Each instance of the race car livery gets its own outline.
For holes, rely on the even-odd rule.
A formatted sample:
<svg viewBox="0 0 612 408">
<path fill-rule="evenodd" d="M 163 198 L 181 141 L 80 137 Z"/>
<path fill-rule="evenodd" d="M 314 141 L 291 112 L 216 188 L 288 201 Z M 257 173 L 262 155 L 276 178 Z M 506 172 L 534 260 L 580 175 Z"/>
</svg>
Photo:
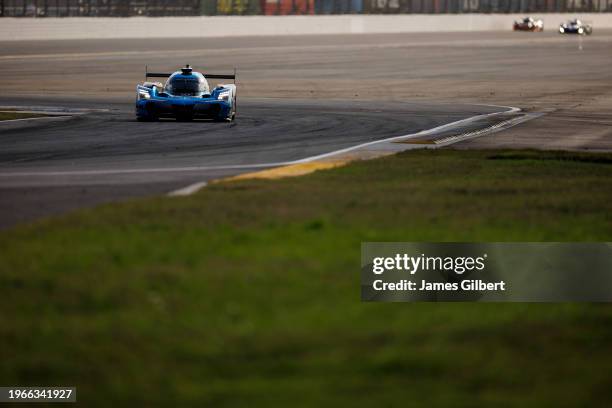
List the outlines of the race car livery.
<svg viewBox="0 0 612 408">
<path fill-rule="evenodd" d="M 544 29 L 544 24 L 542 19 L 538 19 L 536 20 L 530 17 L 526 17 L 521 20 L 514 21 L 513 26 L 513 31 L 521 31 L 542 32 Z"/>
<path fill-rule="evenodd" d="M 565 23 L 560 24 L 559 31 L 560 34 L 569 34 L 588 35 L 592 34 L 592 28 L 589 24 L 584 24 L 581 20 L 577 19 L 573 19 Z"/>
<path fill-rule="evenodd" d="M 196 119 L 211 119 L 217 121 L 231 121 L 235 119 L 236 113 L 236 84 L 219 84 L 211 90 L 207 79 L 231 79 L 235 81 L 236 74 L 224 75 L 204 74 L 194 71 L 189 65 L 173 73 L 155 73 L 145 72 L 145 80 L 152 77 L 159 77 L 168 78 L 164 85 L 158 82 L 147 82 L 137 85 L 136 118 L 140 121 L 153 121 L 163 118 L 172 118 L 185 121 Z"/>
</svg>

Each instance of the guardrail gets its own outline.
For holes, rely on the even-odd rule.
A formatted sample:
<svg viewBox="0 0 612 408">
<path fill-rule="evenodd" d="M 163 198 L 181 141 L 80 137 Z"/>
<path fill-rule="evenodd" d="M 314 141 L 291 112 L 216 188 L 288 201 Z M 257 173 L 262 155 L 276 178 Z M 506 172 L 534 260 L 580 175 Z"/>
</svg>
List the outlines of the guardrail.
<svg viewBox="0 0 612 408">
<path fill-rule="evenodd" d="M 315 14 L 319 15 L 332 14 L 405 14 L 500 13 L 585 13 L 612 12 L 612 0 L 151 0 L 147 1 L 125 0 L 0 0 L 0 17 L 119 17 L 142 16 L 187 16 L 210 15 L 304 15 Z"/>
</svg>

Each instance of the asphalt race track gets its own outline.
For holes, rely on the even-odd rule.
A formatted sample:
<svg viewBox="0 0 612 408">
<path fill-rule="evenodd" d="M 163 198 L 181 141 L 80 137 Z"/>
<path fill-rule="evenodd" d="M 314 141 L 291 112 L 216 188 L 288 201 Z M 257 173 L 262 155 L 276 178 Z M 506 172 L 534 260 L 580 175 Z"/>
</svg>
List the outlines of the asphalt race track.
<svg viewBox="0 0 612 408">
<path fill-rule="evenodd" d="M 529 111 L 546 111 L 548 115 L 497 134 L 458 144 L 459 148 L 521 147 L 608 150 L 612 148 L 609 114 L 612 100 L 612 32 L 597 31 L 589 38 L 564 37 L 553 33 L 451 33 L 256 38 L 161 40 L 56 41 L 0 43 L 0 106 L 87 108 L 98 110 L 61 122 L 11 130 L 0 130 L 0 228 L 79 208 L 134 197 L 164 194 L 190 184 L 249 171 L 270 164 L 295 160 L 371 141 L 417 132 L 479 114 L 504 110 L 491 105 L 516 106 Z M 180 122 L 138 123 L 133 116 L 134 91 L 146 64 L 157 70 L 168 70 L 187 63 L 216 74 L 239 67 L 238 93 L 239 97 L 238 120 L 233 124 L 205 122 Z"/>
<path fill-rule="evenodd" d="M 412 133 L 483 113 L 495 112 L 503 109 L 485 106 L 400 103 L 384 103 L 375 107 L 366 103 L 250 100 L 241 102 L 239 120 L 231 124 L 204 121 L 178 122 L 171 120 L 154 123 L 135 122 L 132 104 L 108 104 L 108 112 L 94 112 L 65 121 L 1 133 L 2 147 L 0 155 L 0 225 L 7 226 L 17 222 L 84 206 L 142 195 L 163 194 L 194 183 L 255 170 L 264 165 L 296 160 L 341 149 L 365 142 Z M 29 105 L 38 106 L 38 102 L 31 99 Z"/>
</svg>

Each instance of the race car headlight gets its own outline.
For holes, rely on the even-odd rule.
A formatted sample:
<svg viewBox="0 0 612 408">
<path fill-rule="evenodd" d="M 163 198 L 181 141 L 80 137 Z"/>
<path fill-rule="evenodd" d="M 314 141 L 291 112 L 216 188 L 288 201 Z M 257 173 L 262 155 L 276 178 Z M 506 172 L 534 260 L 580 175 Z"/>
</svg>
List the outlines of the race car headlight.
<svg viewBox="0 0 612 408">
<path fill-rule="evenodd" d="M 150 97 L 151 97 L 149 92 L 143 89 L 140 89 L 138 92 L 139 99 L 150 99 Z"/>
<path fill-rule="evenodd" d="M 560 27 L 559 29 L 560 33 L 564 33 L 564 27 Z"/>
<path fill-rule="evenodd" d="M 229 101 L 230 95 L 230 91 L 224 91 L 220 93 L 217 98 L 219 100 Z"/>
<path fill-rule="evenodd" d="M 581 35 L 584 31 L 583 28 L 579 28 L 578 31 Z"/>
</svg>

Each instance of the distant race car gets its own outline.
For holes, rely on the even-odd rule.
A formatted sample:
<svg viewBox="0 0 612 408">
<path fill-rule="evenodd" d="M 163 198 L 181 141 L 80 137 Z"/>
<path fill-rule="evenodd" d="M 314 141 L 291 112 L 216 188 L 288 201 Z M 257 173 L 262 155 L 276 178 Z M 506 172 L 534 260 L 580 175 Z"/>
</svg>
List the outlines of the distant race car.
<svg viewBox="0 0 612 408">
<path fill-rule="evenodd" d="M 185 121 L 196 119 L 211 119 L 217 121 L 231 121 L 235 119 L 236 111 L 236 95 L 235 74 L 223 75 L 203 74 L 195 71 L 188 65 L 173 73 L 157 73 L 145 72 L 145 80 L 152 77 L 168 78 L 164 86 L 158 82 L 147 82 L 137 85 L 136 118 L 140 121 L 154 121 L 160 118 L 172 118 Z M 210 90 L 207 79 L 234 79 L 234 84 L 221 84 Z"/>
<path fill-rule="evenodd" d="M 513 26 L 513 31 L 523 31 L 542 32 L 544 29 L 544 24 L 542 19 L 536 20 L 530 17 L 526 17 L 521 20 L 514 21 Z"/>
<path fill-rule="evenodd" d="M 581 21 L 577 19 L 573 19 L 566 23 L 562 23 L 559 28 L 559 34 L 571 34 L 588 35 L 592 34 L 592 28 L 589 24 L 585 24 Z"/>
</svg>

